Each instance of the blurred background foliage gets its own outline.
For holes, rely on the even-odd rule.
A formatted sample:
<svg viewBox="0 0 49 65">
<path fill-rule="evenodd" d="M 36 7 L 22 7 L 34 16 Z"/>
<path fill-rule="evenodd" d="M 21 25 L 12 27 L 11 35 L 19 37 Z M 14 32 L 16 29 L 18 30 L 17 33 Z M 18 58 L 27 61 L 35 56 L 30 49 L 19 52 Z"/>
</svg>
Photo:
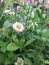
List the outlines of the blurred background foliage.
<svg viewBox="0 0 49 65">
<path fill-rule="evenodd" d="M 16 20 L 16 18 L 14 14 L 14 16 L 12 15 L 13 16 L 5 14 L 4 15 L 5 10 L 9 8 L 7 7 L 9 7 L 11 2 L 14 2 L 15 4 L 15 1 L 11 0 L 7 0 L 7 3 L 6 4 L 2 4 L 1 2 L 0 7 L 0 65 L 14 65 L 14 63 L 19 56 L 22 56 L 26 64 L 27 65 L 49 65 L 49 28 L 46 27 L 46 24 L 49 23 L 49 17 L 48 12 L 49 14 L 49 9 L 48 9 L 46 14 L 47 14 L 45 18 L 42 17 L 42 15 L 44 11 L 44 7 L 40 9 L 37 9 L 35 15 L 35 17 L 30 19 L 28 15 L 29 12 L 27 10 L 27 13 L 24 13 L 26 9 L 26 5 L 25 8 L 22 4 L 23 8 L 23 12 L 20 13 L 21 18 L 19 18 Z M 13 32 L 12 30 L 14 30 L 10 27 L 12 22 L 12 24 L 16 21 L 20 21 L 20 20 L 24 22 L 21 23 L 23 23 L 27 21 L 27 23 L 25 23 L 26 28 L 25 32 L 21 33 L 21 34 Z M 16 44 L 15 46 L 15 43 L 18 42 L 20 43 L 19 47 L 20 45 L 20 48 L 15 48 Z M 16 6 L 20 4 L 21 6 L 20 1 L 16 0 L 17 3 L 18 2 Z M 26 45 L 23 47 L 25 48 L 21 47 L 21 42 L 23 46 L 24 42 Z M 6 31 L 2 30 L 2 28 L 6 28 Z M 15 11 L 17 10 L 14 9 L 14 12 L 17 13 Z M 18 14 L 16 15 L 19 15 L 19 11 L 18 13 L 17 11 Z M 7 49 L 7 45 L 8 47 L 8 52 Z M 14 45 L 13 47 L 13 43 L 14 41 Z M 33 23 L 34 24 L 31 23 L 32 21 Z M 29 27 L 30 24 L 30 29 Z M 11 42 L 12 39 L 12 44 Z M 27 18 L 26 16 L 27 14 Z M 38 27 L 37 25 L 38 23 Z"/>
</svg>

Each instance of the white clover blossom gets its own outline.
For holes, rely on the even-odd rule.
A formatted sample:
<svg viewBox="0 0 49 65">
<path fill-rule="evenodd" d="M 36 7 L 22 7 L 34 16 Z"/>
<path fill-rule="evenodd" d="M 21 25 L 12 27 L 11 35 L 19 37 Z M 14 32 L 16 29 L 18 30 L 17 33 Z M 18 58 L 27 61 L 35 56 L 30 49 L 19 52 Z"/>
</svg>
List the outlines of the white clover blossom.
<svg viewBox="0 0 49 65">
<path fill-rule="evenodd" d="M 24 65 L 24 60 L 23 59 L 18 57 L 18 59 L 16 63 L 15 61 L 15 65 Z"/>
<path fill-rule="evenodd" d="M 17 22 L 13 24 L 13 29 L 17 32 L 23 32 L 24 28 L 23 24 L 18 22 Z"/>
<path fill-rule="evenodd" d="M 14 15 L 15 14 L 14 11 L 9 10 L 5 10 L 5 14 Z"/>
<path fill-rule="evenodd" d="M 10 10 L 5 10 L 5 14 L 6 13 L 10 12 Z"/>
</svg>

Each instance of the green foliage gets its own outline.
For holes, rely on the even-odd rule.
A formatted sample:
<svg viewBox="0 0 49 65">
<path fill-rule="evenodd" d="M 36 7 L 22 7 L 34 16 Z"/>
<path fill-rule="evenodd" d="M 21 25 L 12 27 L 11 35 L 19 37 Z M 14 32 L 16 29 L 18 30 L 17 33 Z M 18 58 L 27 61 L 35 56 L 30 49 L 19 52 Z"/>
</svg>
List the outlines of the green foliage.
<svg viewBox="0 0 49 65">
<path fill-rule="evenodd" d="M 12 23 L 7 20 L 7 21 L 4 22 L 3 28 L 6 29 L 7 29 L 12 26 Z"/>
<path fill-rule="evenodd" d="M 18 47 L 15 43 L 11 43 L 7 46 L 7 50 L 10 51 L 14 51 L 18 49 Z"/>
<path fill-rule="evenodd" d="M 47 26 L 46 26 L 49 22 L 49 16 L 48 18 L 49 13 L 48 15 L 49 10 L 49 8 L 45 14 L 44 9 L 41 8 L 41 10 L 37 5 L 37 8 L 34 8 L 32 3 L 27 4 L 22 2 L 23 3 L 19 3 L 19 4 L 22 8 L 21 9 L 23 10 L 18 11 L 17 8 L 14 8 L 14 13 L 16 14 L 12 15 L 4 14 L 4 13 L 6 9 L 9 5 L 12 0 L 7 0 L 7 2 L 5 8 L 4 7 L 3 12 L 0 18 L 0 23 L 1 21 L 0 26 L 0 65 L 11 65 L 15 64 L 16 61 L 17 63 L 17 58 L 20 57 L 22 57 L 24 61 L 24 64 L 27 65 L 45 65 L 49 64 L 49 27 Z M 22 23 L 24 27 L 24 31 L 20 32 L 14 30 L 16 29 L 13 29 L 13 24 L 16 22 Z M 44 16 L 42 15 L 47 14 Z"/>
<path fill-rule="evenodd" d="M 27 64 L 28 65 L 32 65 L 32 63 L 29 59 L 24 56 L 23 57 L 26 65 Z"/>
<path fill-rule="evenodd" d="M 29 40 L 28 40 L 24 46 L 24 47 L 27 46 L 33 42 L 35 40 L 32 38 Z"/>
<path fill-rule="evenodd" d="M 13 0 L 7 0 L 6 4 L 3 10 L 3 12 L 0 18 L 1 21 L 2 17 L 3 16 L 5 11 L 9 5 L 12 1 Z"/>
</svg>

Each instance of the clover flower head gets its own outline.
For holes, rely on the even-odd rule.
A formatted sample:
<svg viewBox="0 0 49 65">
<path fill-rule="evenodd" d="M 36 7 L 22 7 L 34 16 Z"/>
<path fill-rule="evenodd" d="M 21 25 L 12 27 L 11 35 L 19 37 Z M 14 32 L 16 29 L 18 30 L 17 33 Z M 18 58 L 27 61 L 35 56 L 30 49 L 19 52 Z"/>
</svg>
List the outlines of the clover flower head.
<svg viewBox="0 0 49 65">
<path fill-rule="evenodd" d="M 13 29 L 17 32 L 23 32 L 24 28 L 23 24 L 18 22 L 17 22 L 13 24 Z"/>
<path fill-rule="evenodd" d="M 18 57 L 18 59 L 16 63 L 15 61 L 15 65 L 24 65 L 24 60 L 23 59 Z"/>
<path fill-rule="evenodd" d="M 20 11 L 21 11 L 22 7 L 21 6 L 17 6 L 17 10 Z"/>
<path fill-rule="evenodd" d="M 47 10 L 49 7 L 49 0 L 46 0 L 45 7 Z"/>
<path fill-rule="evenodd" d="M 30 0 L 25 0 L 26 3 L 30 3 Z"/>
<path fill-rule="evenodd" d="M 14 15 L 15 14 L 14 11 L 9 10 L 5 10 L 5 14 L 10 15 Z"/>
</svg>

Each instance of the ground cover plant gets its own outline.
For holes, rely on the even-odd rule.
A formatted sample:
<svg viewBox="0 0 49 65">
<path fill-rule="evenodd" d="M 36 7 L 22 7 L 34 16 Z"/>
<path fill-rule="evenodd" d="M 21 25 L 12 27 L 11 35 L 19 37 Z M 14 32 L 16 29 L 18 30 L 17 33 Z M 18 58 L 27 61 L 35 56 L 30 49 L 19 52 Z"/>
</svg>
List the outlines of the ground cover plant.
<svg viewBox="0 0 49 65">
<path fill-rule="evenodd" d="M 1 7 L 0 14 L 1 12 L 0 17 L 0 65 L 49 65 L 49 7 L 46 2 L 46 4 L 41 3 L 36 1 L 35 4 L 33 1 L 27 0 L 24 2 L 24 1 L 20 3 L 19 1 L 19 5 L 17 7 L 16 6 L 12 12 L 11 10 L 8 14 L 7 10 L 6 10 L 9 5 L 9 3 L 13 0 L 8 0 L 6 4 L 8 6 L 3 6 L 5 7 L 4 9 L 2 8 Z"/>
</svg>

